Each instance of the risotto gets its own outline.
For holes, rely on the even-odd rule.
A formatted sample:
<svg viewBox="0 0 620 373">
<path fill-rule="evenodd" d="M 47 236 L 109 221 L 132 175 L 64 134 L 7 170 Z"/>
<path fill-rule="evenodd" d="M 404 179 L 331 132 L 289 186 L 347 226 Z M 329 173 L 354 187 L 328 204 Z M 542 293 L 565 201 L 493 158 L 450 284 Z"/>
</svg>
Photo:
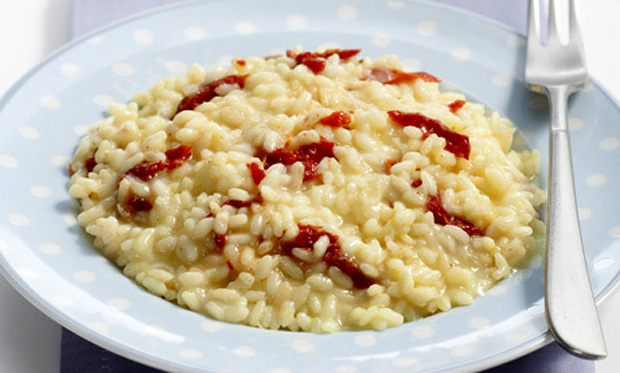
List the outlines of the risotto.
<svg viewBox="0 0 620 373">
<path fill-rule="evenodd" d="M 531 182 L 539 170 L 539 152 L 511 150 L 514 128 L 511 122 L 456 93 L 440 91 L 438 78 L 425 72 L 407 72 L 397 57 L 390 55 L 373 60 L 358 57 L 359 50 L 321 50 L 311 53 L 297 48 L 279 56 L 234 58 L 230 66 L 207 69 L 194 64 L 184 76 L 163 79 L 147 92 L 137 93 L 129 104 L 111 104 L 108 117 L 94 125 L 79 144 L 71 165 L 70 193 L 82 206 L 77 220 L 94 239 L 94 246 L 149 292 L 187 308 L 219 320 L 265 328 L 321 333 L 365 329 L 381 330 L 469 303 L 525 262 L 536 251 L 544 228 L 535 210 L 544 202 L 543 192 Z"/>
</svg>

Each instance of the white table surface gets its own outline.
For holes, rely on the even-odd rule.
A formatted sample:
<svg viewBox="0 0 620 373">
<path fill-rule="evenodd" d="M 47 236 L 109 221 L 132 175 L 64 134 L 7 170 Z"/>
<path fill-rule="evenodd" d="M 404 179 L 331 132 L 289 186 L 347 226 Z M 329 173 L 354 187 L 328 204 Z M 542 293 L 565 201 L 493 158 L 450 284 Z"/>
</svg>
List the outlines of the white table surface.
<svg viewBox="0 0 620 373">
<path fill-rule="evenodd" d="M 0 95 L 4 94 L 21 76 L 70 39 L 71 0 L 37 0 L 11 1 L 3 0 L 0 4 Z M 24 299 L 0 276 L 0 372 L 25 373 L 51 373 L 59 371 L 61 327 L 39 311 Z M 610 91 L 614 97 L 620 101 L 620 48 L 616 45 L 620 37 L 620 23 L 617 18 L 620 8 L 620 2 L 612 0 L 584 1 L 581 7 L 581 21 L 590 73 Z M 620 310 L 620 289 L 616 289 L 603 303 L 599 309 L 609 353 L 607 359 L 596 362 L 596 371 L 604 373 L 618 372 L 620 364 L 620 321 L 615 310 Z"/>
</svg>

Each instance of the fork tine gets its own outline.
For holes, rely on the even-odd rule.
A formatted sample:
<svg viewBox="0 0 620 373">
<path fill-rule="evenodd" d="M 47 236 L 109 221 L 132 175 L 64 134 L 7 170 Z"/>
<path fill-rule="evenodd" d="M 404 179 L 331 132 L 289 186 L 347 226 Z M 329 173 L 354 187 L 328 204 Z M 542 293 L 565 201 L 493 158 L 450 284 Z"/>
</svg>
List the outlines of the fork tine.
<svg viewBox="0 0 620 373">
<path fill-rule="evenodd" d="M 577 17 L 576 0 L 570 0 L 569 11 L 570 15 L 569 22 L 569 43 L 578 43 L 581 47 L 582 43 L 581 38 L 581 34 Z"/>
<path fill-rule="evenodd" d="M 559 26 L 557 21 L 557 17 L 556 0 L 550 0 L 549 10 L 548 23 L 548 43 L 559 43 Z"/>
<path fill-rule="evenodd" d="M 529 3 L 528 33 L 528 44 L 531 44 L 533 42 L 540 43 L 540 12 L 538 0 L 530 0 Z"/>
</svg>

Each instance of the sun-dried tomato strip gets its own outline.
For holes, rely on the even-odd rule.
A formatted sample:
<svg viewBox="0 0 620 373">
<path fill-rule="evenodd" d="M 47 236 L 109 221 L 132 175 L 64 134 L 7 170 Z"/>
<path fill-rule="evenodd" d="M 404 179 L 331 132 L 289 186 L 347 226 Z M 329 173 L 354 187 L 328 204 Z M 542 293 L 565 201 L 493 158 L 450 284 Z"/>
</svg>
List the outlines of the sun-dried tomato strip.
<svg viewBox="0 0 620 373">
<path fill-rule="evenodd" d="M 184 97 L 177 108 L 177 113 L 186 110 L 193 110 L 202 103 L 207 102 L 218 96 L 217 88 L 223 85 L 237 85 L 240 89 L 244 88 L 245 81 L 248 75 L 230 75 L 201 86 L 198 91 L 190 95 Z"/>
<path fill-rule="evenodd" d="M 177 168 L 192 157 L 191 147 L 184 145 L 180 145 L 179 147 L 171 149 L 165 152 L 166 157 L 166 161 L 149 162 L 145 161 L 138 164 L 129 170 L 125 172 L 121 178 L 128 176 L 134 176 L 144 181 L 149 181 L 160 172 L 166 170 L 172 170 Z"/>
<path fill-rule="evenodd" d="M 135 216 L 139 212 L 147 212 L 153 209 L 153 204 L 148 200 L 144 198 L 138 196 L 131 190 L 130 190 L 124 202 L 123 207 L 131 216 Z"/>
<path fill-rule="evenodd" d="M 472 223 L 451 214 L 444 208 L 440 194 L 429 196 L 426 205 L 427 209 L 433 213 L 435 223 L 442 225 L 454 225 L 462 229 L 471 236 L 482 236 L 484 235 L 482 231 Z"/>
<path fill-rule="evenodd" d="M 262 195 L 258 194 L 253 198 L 245 201 L 233 199 L 228 200 L 222 204 L 224 205 L 222 206 L 229 205 L 237 209 L 245 207 L 250 207 L 255 203 L 262 204 L 263 200 Z"/>
<path fill-rule="evenodd" d="M 335 266 L 352 279 L 354 286 L 359 289 L 366 289 L 376 282 L 375 280 L 367 276 L 360 268 L 358 263 L 352 258 L 341 251 L 337 236 L 327 232 L 320 231 L 320 227 L 302 224 L 298 224 L 299 232 L 294 241 L 282 242 L 280 246 L 284 254 L 291 255 L 293 248 L 300 248 L 306 250 L 312 250 L 315 244 L 321 237 L 325 236 L 329 239 L 329 244 L 322 259 L 325 263 L 331 266 Z"/>
<path fill-rule="evenodd" d="M 172 170 L 177 168 L 181 166 L 186 161 L 191 158 L 192 154 L 192 147 L 185 145 L 181 145 L 177 147 L 169 150 L 165 151 L 167 166 L 167 170 Z"/>
<path fill-rule="evenodd" d="M 446 143 L 445 149 L 458 157 L 462 157 L 468 160 L 471 149 L 468 136 L 464 135 L 452 130 L 439 121 L 425 116 L 419 113 L 408 113 L 394 110 L 387 112 L 391 119 L 402 126 L 415 126 L 423 131 L 423 138 L 426 138 L 433 133 L 445 139 Z"/>
<path fill-rule="evenodd" d="M 286 50 L 286 56 L 295 60 L 296 65 L 303 64 L 316 74 L 322 72 L 326 66 L 326 58 L 327 58 L 335 54 L 339 55 L 341 60 L 346 60 L 356 55 L 361 51 L 358 49 L 343 50 L 337 49 L 329 49 L 322 53 L 303 52 L 299 54 L 296 54 L 290 50 Z"/>
<path fill-rule="evenodd" d="M 92 172 L 94 168 L 97 164 L 94 157 L 91 157 L 85 161 L 85 168 L 87 172 L 88 173 Z"/>
<path fill-rule="evenodd" d="M 226 234 L 219 234 L 214 232 L 213 234 L 216 247 L 221 250 L 222 249 L 224 248 L 227 242 L 227 238 Z"/>
<path fill-rule="evenodd" d="M 377 81 L 384 84 L 399 84 L 405 82 L 411 82 L 420 79 L 424 80 L 426 82 L 430 82 L 437 83 L 442 81 L 434 76 L 425 72 L 404 72 L 397 69 L 387 68 L 383 68 L 373 68 L 364 72 L 363 75 L 362 80 L 368 80 Z"/>
<path fill-rule="evenodd" d="M 456 100 L 454 101 L 448 105 L 449 108 L 452 113 L 455 113 L 463 107 L 466 103 L 466 101 L 464 100 Z"/>
<path fill-rule="evenodd" d="M 327 116 L 320 119 L 318 123 L 333 127 L 344 127 L 350 124 L 352 119 L 350 114 L 346 112 L 342 111 L 336 111 L 331 114 Z"/>
<path fill-rule="evenodd" d="M 264 168 L 267 169 L 276 164 L 282 164 L 287 167 L 297 162 L 301 162 L 304 166 L 304 181 L 312 180 L 318 177 L 319 173 L 317 169 L 318 164 L 326 157 L 336 158 L 333 152 L 335 144 L 322 137 L 319 142 L 307 144 L 294 151 L 289 150 L 285 148 L 281 148 L 266 154 L 265 159 L 265 164 Z"/>
<path fill-rule="evenodd" d="M 122 178 L 129 176 L 134 176 L 138 178 L 143 181 L 149 181 L 154 177 L 160 172 L 166 170 L 166 163 L 162 161 L 152 162 L 146 162 L 146 161 L 138 164 L 123 174 Z"/>
<path fill-rule="evenodd" d="M 266 174 L 261 164 L 254 162 L 252 163 L 247 164 L 247 166 L 250 171 L 253 182 L 257 185 L 259 185 L 261 181 L 265 178 Z"/>
<path fill-rule="evenodd" d="M 415 188 L 417 188 L 422 185 L 423 182 L 422 181 L 420 178 L 414 178 L 411 183 L 411 186 Z"/>
<path fill-rule="evenodd" d="M 265 167 L 263 168 L 267 169 L 276 164 L 282 164 L 285 166 L 289 166 L 297 162 L 297 158 L 294 152 L 285 148 L 279 148 L 275 150 L 266 154 L 264 162 Z"/>
<path fill-rule="evenodd" d="M 395 159 L 387 159 L 385 163 L 385 173 L 390 175 L 392 166 L 399 162 Z"/>
<path fill-rule="evenodd" d="M 314 53 L 315 56 L 324 58 L 328 58 L 333 55 L 337 54 L 341 60 L 346 60 L 355 56 L 361 52 L 361 49 L 347 49 L 343 50 L 339 49 L 328 49 L 324 52 L 320 53 Z"/>
<path fill-rule="evenodd" d="M 328 157 L 335 158 L 333 151 L 335 144 L 321 137 L 320 142 L 304 145 L 294 152 L 294 153 L 298 161 L 302 162 L 305 168 L 303 181 L 311 180 L 318 177 L 319 173 L 317 169 L 318 165 L 324 158 Z"/>
</svg>

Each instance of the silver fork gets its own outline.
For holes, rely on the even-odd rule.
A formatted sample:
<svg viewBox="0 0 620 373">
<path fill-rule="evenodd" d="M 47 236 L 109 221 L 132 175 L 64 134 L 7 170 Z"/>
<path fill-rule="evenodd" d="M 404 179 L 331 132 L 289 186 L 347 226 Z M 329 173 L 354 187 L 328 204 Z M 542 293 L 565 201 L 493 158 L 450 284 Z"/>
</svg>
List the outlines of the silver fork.
<svg viewBox="0 0 620 373">
<path fill-rule="evenodd" d="M 570 0 L 569 11 L 569 39 L 567 44 L 561 43 L 558 33 L 558 23 L 556 17 L 567 16 L 558 14 L 556 0 L 550 2 L 548 26 L 548 41 L 544 46 L 540 40 L 540 16 L 538 0 L 530 0 L 528 39 L 527 44 L 526 82 L 533 91 L 544 93 L 548 96 L 551 116 L 549 151 L 549 168 L 547 214 L 547 249 L 545 275 L 545 302 L 547 322 L 552 334 L 562 347 L 571 353 L 584 358 L 595 359 L 606 357 L 606 349 L 587 271 L 579 225 L 574 188 L 567 119 L 567 101 L 570 94 L 583 88 L 588 80 L 581 38 L 576 16 L 575 1 Z"/>
</svg>

